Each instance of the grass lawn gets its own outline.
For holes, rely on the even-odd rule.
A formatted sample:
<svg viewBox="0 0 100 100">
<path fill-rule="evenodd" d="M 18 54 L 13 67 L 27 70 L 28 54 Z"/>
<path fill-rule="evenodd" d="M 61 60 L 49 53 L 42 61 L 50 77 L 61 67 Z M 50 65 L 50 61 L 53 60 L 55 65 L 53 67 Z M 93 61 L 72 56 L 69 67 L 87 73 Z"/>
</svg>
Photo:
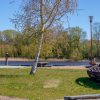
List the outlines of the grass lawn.
<svg viewBox="0 0 100 100">
<path fill-rule="evenodd" d="M 54 69 L 38 68 L 38 69 L 35 75 L 29 75 L 29 73 L 30 69 L 0 69 L 0 95 L 5 96 L 17 97 L 22 98 L 28 98 L 31 100 L 54 100 L 63 99 L 64 96 L 73 95 L 74 95 L 93 94 L 99 94 L 100 92 L 100 84 L 94 82 L 89 79 L 87 74 L 85 70 L 73 69 Z"/>
</svg>

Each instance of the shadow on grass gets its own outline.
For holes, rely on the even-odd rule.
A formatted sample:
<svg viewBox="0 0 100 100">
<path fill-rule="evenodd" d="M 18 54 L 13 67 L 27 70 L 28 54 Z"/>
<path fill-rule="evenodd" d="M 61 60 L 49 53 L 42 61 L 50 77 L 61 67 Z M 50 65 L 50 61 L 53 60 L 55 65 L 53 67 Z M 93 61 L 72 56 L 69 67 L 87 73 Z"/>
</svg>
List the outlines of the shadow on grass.
<svg viewBox="0 0 100 100">
<path fill-rule="evenodd" d="M 100 82 L 98 82 L 94 81 L 87 77 L 82 77 L 75 80 L 77 81 L 75 81 L 77 84 L 85 87 L 94 89 L 99 90 L 100 88 Z"/>
<path fill-rule="evenodd" d="M 13 75 L 9 74 L 11 75 L 7 74 L 9 75 L 2 74 L 1 76 L 0 74 L 0 78 L 15 78 L 22 77 L 26 77 L 26 75 Z"/>
</svg>

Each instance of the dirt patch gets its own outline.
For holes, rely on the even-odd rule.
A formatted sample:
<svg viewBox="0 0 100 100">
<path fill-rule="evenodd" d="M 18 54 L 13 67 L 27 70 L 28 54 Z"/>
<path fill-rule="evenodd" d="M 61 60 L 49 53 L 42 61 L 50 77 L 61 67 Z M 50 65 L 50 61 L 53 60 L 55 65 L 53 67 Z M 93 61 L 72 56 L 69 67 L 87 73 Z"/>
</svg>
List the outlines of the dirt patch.
<svg viewBox="0 0 100 100">
<path fill-rule="evenodd" d="M 44 68 L 51 69 L 77 69 L 86 70 L 88 69 L 84 66 L 55 66 L 51 67 L 46 67 Z"/>
<path fill-rule="evenodd" d="M 60 80 L 56 79 L 50 79 L 52 80 L 45 81 L 44 86 L 42 87 L 47 88 L 55 88 L 59 86 L 60 82 Z"/>
<path fill-rule="evenodd" d="M 30 100 L 28 99 L 24 99 L 16 98 L 5 96 L 0 96 L 0 100 Z"/>
<path fill-rule="evenodd" d="M 9 57 L 8 60 L 9 61 L 32 61 L 32 59 L 22 58 L 13 58 Z M 0 58 L 0 61 L 5 61 L 5 58 Z"/>
</svg>

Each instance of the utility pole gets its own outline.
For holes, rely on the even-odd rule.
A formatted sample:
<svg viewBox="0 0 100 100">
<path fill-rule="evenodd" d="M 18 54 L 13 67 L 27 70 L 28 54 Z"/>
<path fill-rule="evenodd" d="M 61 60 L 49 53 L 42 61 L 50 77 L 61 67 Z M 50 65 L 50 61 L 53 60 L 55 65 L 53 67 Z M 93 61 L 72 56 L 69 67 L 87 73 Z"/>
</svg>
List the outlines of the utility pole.
<svg viewBox="0 0 100 100">
<path fill-rule="evenodd" d="M 89 16 L 90 24 L 90 28 L 91 40 L 91 62 L 92 64 L 93 57 L 92 44 L 92 26 L 93 16 Z"/>
</svg>

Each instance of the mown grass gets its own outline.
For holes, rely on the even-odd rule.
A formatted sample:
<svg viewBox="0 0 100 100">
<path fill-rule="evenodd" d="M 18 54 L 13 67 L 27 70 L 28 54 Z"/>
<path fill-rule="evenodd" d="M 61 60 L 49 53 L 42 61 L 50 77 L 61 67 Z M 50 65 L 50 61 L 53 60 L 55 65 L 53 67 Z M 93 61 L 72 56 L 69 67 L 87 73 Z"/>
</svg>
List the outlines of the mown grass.
<svg viewBox="0 0 100 100">
<path fill-rule="evenodd" d="M 63 99 L 64 96 L 73 95 L 93 94 L 97 94 L 100 93 L 100 84 L 98 83 L 96 83 L 89 79 L 87 74 L 85 70 L 79 70 L 73 69 L 75 70 L 63 69 L 53 69 L 39 68 L 36 73 L 35 75 L 29 75 L 29 73 L 30 69 L 0 69 L 0 95 L 4 95 L 14 97 L 25 98 L 29 98 L 31 100 L 52 100 Z M 55 87 L 49 87 L 45 88 L 44 85 L 47 81 L 51 82 L 50 84 L 55 84 L 53 83 L 52 82 L 52 80 L 59 80 L 59 84 Z"/>
</svg>

